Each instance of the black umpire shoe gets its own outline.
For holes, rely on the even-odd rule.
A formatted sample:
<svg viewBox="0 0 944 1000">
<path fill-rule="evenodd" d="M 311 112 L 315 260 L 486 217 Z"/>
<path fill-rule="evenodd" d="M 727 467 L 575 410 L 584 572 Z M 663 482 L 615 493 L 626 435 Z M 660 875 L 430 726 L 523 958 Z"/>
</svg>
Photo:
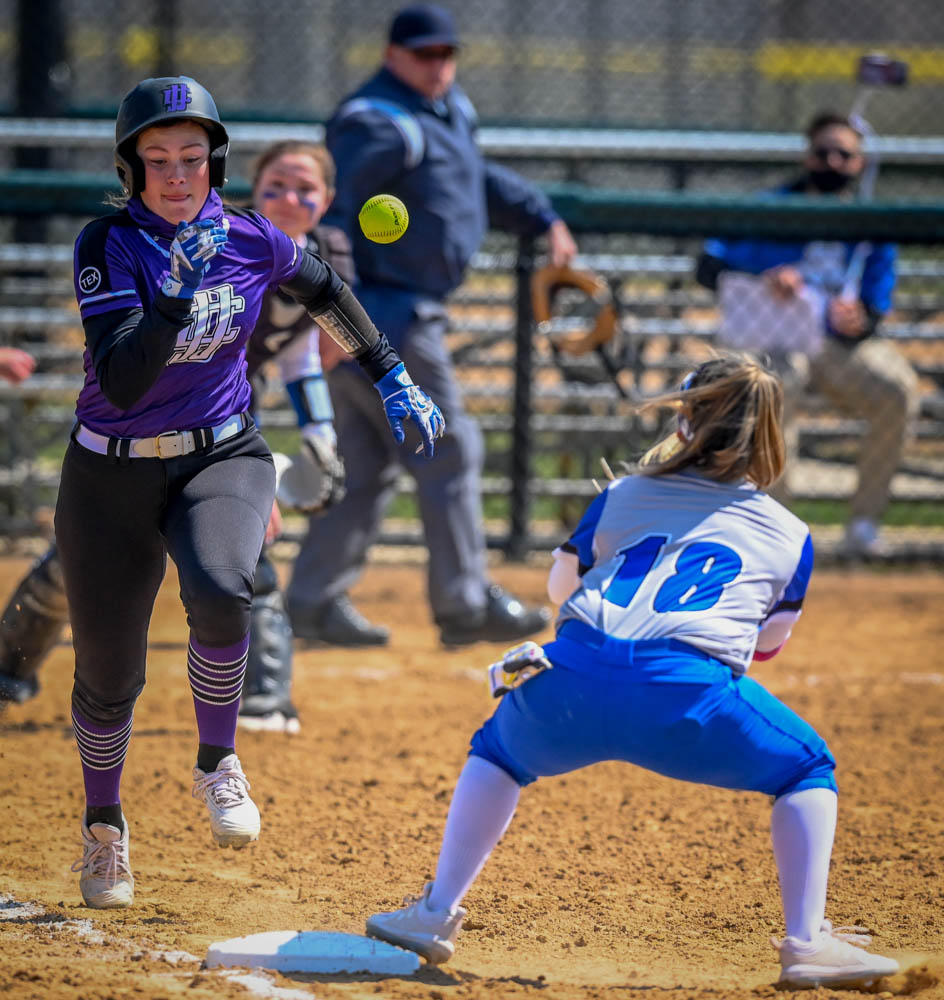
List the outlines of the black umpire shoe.
<svg viewBox="0 0 944 1000">
<path fill-rule="evenodd" d="M 509 594 L 496 584 L 491 584 L 487 591 L 485 608 L 475 613 L 469 613 L 438 620 L 441 642 L 448 646 L 466 645 L 481 641 L 508 642 L 526 638 L 546 628 L 552 618 L 547 608 L 528 609 L 516 598 Z"/>
<path fill-rule="evenodd" d="M 386 645 L 389 639 L 389 630 L 385 627 L 372 624 L 362 616 L 352 604 L 347 594 L 340 594 L 335 598 L 307 613 L 289 609 L 294 635 L 303 640 L 337 646 L 350 647 L 380 646 Z"/>
</svg>

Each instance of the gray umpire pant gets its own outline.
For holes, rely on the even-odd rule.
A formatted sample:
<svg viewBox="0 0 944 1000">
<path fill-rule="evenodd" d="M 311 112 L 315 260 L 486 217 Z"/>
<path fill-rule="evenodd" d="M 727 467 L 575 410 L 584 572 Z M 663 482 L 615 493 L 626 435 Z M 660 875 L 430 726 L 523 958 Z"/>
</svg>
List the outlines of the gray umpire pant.
<svg viewBox="0 0 944 1000">
<path fill-rule="evenodd" d="M 487 586 L 485 544 L 479 482 L 484 452 L 479 424 L 466 413 L 444 336 L 447 329 L 447 313 L 427 310 L 423 317 L 415 317 L 399 354 L 413 380 L 440 406 L 446 421 L 445 435 L 437 441 L 433 460 L 414 452 L 421 440 L 413 422 L 405 421 L 406 441 L 397 446 L 387 422 L 379 394 L 357 365 L 343 364 L 328 373 L 327 379 L 335 411 L 339 448 L 345 464 L 347 494 L 341 502 L 322 515 L 311 518 L 295 564 L 287 595 L 291 615 L 304 617 L 319 606 L 349 590 L 363 570 L 369 547 L 377 536 L 402 468 L 416 481 L 417 498 L 429 554 L 428 571 L 429 602 L 436 620 L 484 607 Z"/>
</svg>

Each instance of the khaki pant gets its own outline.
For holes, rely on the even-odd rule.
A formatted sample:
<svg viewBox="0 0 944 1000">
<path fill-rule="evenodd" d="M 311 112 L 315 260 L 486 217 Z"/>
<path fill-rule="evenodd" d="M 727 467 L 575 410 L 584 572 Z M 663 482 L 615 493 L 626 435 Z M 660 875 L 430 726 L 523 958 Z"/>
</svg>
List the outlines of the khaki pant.
<svg viewBox="0 0 944 1000">
<path fill-rule="evenodd" d="M 850 519 L 862 518 L 879 523 L 889 501 L 891 480 L 901 461 L 910 423 L 918 409 L 917 376 L 909 363 L 891 343 L 872 337 L 850 348 L 834 338 L 827 338 L 821 353 L 807 361 L 808 371 L 805 377 L 794 368 L 784 372 L 785 406 L 784 420 L 788 467 L 795 462 L 798 449 L 798 436 L 795 423 L 798 393 L 805 385 L 825 396 L 845 415 L 865 420 L 868 426 L 858 461 L 858 483 L 851 500 Z M 790 493 L 783 478 L 771 492 L 780 502 L 789 503 Z"/>
</svg>

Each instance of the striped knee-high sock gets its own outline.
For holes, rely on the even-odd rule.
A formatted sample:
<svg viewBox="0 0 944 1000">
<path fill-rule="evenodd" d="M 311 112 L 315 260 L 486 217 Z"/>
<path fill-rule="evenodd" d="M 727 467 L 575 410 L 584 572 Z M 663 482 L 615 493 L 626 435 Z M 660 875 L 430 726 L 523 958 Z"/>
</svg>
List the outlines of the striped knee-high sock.
<svg viewBox="0 0 944 1000">
<path fill-rule="evenodd" d="M 199 643 L 191 632 L 188 655 L 188 672 L 193 696 L 200 743 L 221 747 L 234 747 L 239 702 L 246 668 L 249 639 L 249 633 L 238 643 L 224 647 L 213 647 Z"/>
<path fill-rule="evenodd" d="M 100 807 L 116 805 L 120 802 L 120 779 L 133 725 L 133 713 L 124 719 L 106 726 L 90 722 L 73 707 L 72 712 L 72 723 L 82 765 L 87 807 Z"/>
</svg>

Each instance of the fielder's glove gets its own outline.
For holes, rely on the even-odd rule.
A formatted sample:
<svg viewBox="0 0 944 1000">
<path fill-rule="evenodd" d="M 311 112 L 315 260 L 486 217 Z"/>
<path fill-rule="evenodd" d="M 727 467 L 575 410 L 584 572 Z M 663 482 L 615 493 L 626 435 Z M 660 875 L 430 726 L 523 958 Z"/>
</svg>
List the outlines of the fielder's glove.
<svg viewBox="0 0 944 1000">
<path fill-rule="evenodd" d="M 332 440 L 312 426 L 306 426 L 302 431 L 301 445 L 298 455 L 290 457 L 283 455 L 275 455 L 277 478 L 277 499 L 280 504 L 310 515 L 322 512 L 340 501 L 345 494 L 345 470 L 341 459 Z"/>
<path fill-rule="evenodd" d="M 502 696 L 543 671 L 552 669 L 552 665 L 545 655 L 543 647 L 530 640 L 505 651 L 501 660 L 490 665 L 487 669 L 488 682 L 492 696 L 497 698 Z"/>
<path fill-rule="evenodd" d="M 164 275 L 161 286 L 162 293 L 171 297 L 192 299 L 195 290 L 200 287 L 210 260 L 222 250 L 228 239 L 227 227 L 209 219 L 189 223 L 179 222 L 174 239 L 170 247 L 170 270 Z"/>
<path fill-rule="evenodd" d="M 619 331 L 619 317 L 610 287 L 604 279 L 593 273 L 574 269 L 570 266 L 556 267 L 548 265 L 534 272 L 531 283 L 533 315 L 540 331 L 551 335 L 554 347 L 572 355 L 581 355 L 593 349 L 598 349 L 611 340 Z M 581 293 L 584 298 L 582 316 L 593 313 L 592 324 L 583 330 L 573 330 L 568 323 L 567 331 L 552 335 L 555 300 L 563 290 Z M 567 319 L 574 319 L 575 315 L 568 315 Z"/>
<path fill-rule="evenodd" d="M 423 449 L 428 459 L 433 457 L 435 440 L 445 432 L 445 421 L 439 407 L 413 382 L 401 362 L 374 384 L 381 396 L 386 416 L 395 439 L 399 443 L 403 443 L 405 434 L 402 424 L 403 419 L 414 419 L 423 439 Z"/>
</svg>

